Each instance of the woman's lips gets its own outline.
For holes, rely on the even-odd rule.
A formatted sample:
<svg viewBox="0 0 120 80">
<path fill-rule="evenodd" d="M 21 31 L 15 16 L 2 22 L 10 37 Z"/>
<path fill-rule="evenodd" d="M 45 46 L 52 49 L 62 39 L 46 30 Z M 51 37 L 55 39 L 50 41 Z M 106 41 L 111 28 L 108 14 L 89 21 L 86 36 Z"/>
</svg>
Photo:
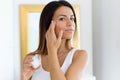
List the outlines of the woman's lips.
<svg viewBox="0 0 120 80">
<path fill-rule="evenodd" d="M 73 32 L 75 30 L 73 29 L 66 29 L 65 31 L 69 32 Z"/>
</svg>

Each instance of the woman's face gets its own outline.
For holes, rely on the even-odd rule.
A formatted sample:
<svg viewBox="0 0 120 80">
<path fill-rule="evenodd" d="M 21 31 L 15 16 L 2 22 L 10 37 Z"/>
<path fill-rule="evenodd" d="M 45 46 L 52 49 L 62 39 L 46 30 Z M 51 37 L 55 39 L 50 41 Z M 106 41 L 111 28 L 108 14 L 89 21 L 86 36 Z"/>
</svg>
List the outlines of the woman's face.
<svg viewBox="0 0 120 80">
<path fill-rule="evenodd" d="M 58 38 L 58 36 L 60 31 L 61 31 L 62 29 L 63 33 L 62 39 L 71 39 L 73 37 L 75 29 L 74 15 L 72 11 L 69 7 L 63 6 L 59 8 L 55 11 L 55 13 L 53 17 L 53 21 L 55 21 L 55 33 Z"/>
</svg>

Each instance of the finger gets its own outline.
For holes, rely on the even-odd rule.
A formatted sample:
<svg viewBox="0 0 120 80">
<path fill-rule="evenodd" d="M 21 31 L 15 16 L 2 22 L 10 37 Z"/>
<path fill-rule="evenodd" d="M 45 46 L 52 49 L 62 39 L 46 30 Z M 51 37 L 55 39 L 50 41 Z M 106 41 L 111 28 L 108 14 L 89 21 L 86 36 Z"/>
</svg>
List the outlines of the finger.
<svg viewBox="0 0 120 80">
<path fill-rule="evenodd" d="M 31 68 L 24 68 L 23 72 L 28 72 L 32 70 Z"/>
<path fill-rule="evenodd" d="M 48 30 L 45 35 L 47 41 L 48 37 Z"/>
<path fill-rule="evenodd" d="M 46 32 L 45 36 L 47 39 L 48 36 L 51 32 L 52 20 L 48 30 Z"/>
<path fill-rule="evenodd" d="M 24 61 L 25 64 L 30 63 L 34 60 L 31 58 L 27 59 Z"/>
<path fill-rule="evenodd" d="M 49 26 L 49 30 L 48 28 L 47 32 L 51 31 L 52 21 L 51 22 Z"/>
<path fill-rule="evenodd" d="M 28 56 L 24 59 L 24 63 L 30 59 L 32 59 L 33 56 Z"/>
<path fill-rule="evenodd" d="M 22 77 L 24 77 L 24 80 L 28 80 L 32 75 L 34 73 L 32 69 L 28 71 L 23 71 L 22 73 Z"/>
<path fill-rule="evenodd" d="M 52 21 L 51 31 L 54 32 L 55 28 L 55 26 L 56 22 L 54 21 Z"/>
<path fill-rule="evenodd" d="M 31 63 L 27 63 L 22 66 L 24 67 L 31 67 L 33 65 Z"/>
<path fill-rule="evenodd" d="M 61 30 L 58 37 L 58 42 L 60 42 L 62 38 L 63 32 L 63 30 Z"/>
<path fill-rule="evenodd" d="M 31 71 L 28 72 L 27 71 L 25 75 L 26 79 L 24 80 L 27 80 L 32 76 L 33 72 Z"/>
<path fill-rule="evenodd" d="M 28 59 L 33 57 L 33 55 L 28 55 L 30 56 L 26 56 L 25 59 Z"/>
<path fill-rule="evenodd" d="M 49 30 L 50 32 L 54 32 L 55 25 L 55 21 L 52 20 L 50 26 L 49 25 Z"/>
<path fill-rule="evenodd" d="M 48 30 L 47 29 L 46 35 L 46 39 L 51 37 L 48 35 L 54 35 L 52 36 L 56 38 L 55 32 L 54 29 L 55 31 L 55 26 L 56 22 L 55 21 L 51 21 L 51 23 Z"/>
</svg>

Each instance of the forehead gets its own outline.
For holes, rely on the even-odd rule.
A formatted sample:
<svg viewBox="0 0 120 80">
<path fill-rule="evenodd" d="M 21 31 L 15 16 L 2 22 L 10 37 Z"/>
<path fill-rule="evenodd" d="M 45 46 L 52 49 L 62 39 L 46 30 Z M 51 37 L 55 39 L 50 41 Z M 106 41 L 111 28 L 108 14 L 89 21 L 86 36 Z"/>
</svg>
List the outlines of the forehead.
<svg viewBox="0 0 120 80">
<path fill-rule="evenodd" d="M 56 10 L 54 14 L 54 16 L 57 16 L 62 14 L 67 15 L 73 15 L 73 13 L 72 9 L 66 6 L 62 6 Z"/>
</svg>

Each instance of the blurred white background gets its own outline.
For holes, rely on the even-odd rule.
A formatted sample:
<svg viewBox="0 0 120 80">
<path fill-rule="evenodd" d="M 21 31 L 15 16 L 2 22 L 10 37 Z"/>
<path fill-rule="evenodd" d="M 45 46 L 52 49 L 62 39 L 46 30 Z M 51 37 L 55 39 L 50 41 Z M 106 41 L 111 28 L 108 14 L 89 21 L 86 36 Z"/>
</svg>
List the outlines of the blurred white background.
<svg viewBox="0 0 120 80">
<path fill-rule="evenodd" d="M 73 1 L 71 0 L 67 0 L 74 4 L 79 4 L 80 6 L 80 38 L 81 45 L 80 45 L 82 49 L 86 49 L 88 52 L 90 57 L 87 69 L 87 71 L 90 75 L 94 75 L 96 78 L 96 80 L 120 80 L 119 73 L 120 75 L 120 30 L 119 32 L 120 28 L 120 0 L 77 0 Z M 22 4 L 41 4 L 41 3 L 45 4 L 52 0 L 4 0 L 0 2 L 0 50 L 0 80 L 20 80 L 20 44 L 19 19 L 19 5 Z"/>
</svg>

